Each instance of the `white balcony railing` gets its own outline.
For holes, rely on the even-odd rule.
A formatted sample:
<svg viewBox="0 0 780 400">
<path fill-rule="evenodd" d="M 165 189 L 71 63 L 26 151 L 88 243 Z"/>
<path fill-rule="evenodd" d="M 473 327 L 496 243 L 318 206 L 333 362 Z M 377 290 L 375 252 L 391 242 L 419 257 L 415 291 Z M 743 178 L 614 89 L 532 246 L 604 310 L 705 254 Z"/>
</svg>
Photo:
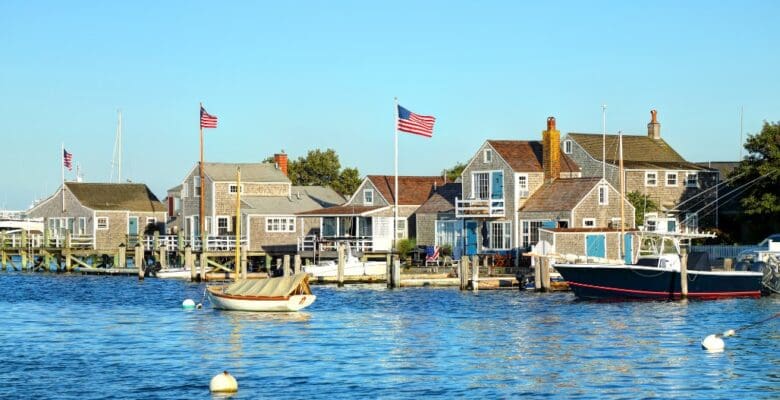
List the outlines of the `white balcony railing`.
<svg viewBox="0 0 780 400">
<path fill-rule="evenodd" d="M 373 249 L 373 237 L 319 237 L 315 235 L 308 235 L 308 236 L 297 238 L 297 247 L 298 251 L 315 251 L 319 252 L 326 251 L 336 251 L 338 243 L 346 243 L 352 252 L 371 252 Z"/>
<path fill-rule="evenodd" d="M 478 199 L 461 200 L 456 197 L 455 201 L 456 211 L 456 217 L 461 218 L 478 218 L 505 217 L 505 202 L 503 198 L 499 199 Z"/>
</svg>

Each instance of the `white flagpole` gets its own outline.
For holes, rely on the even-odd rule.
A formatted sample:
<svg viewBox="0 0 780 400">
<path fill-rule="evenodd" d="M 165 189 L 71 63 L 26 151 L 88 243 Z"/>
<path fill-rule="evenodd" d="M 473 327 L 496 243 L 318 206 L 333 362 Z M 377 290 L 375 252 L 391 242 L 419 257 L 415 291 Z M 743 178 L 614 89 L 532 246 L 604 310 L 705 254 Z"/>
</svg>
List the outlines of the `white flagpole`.
<svg viewBox="0 0 780 400">
<path fill-rule="evenodd" d="M 393 251 L 396 251 L 397 232 L 398 210 L 398 136 L 398 130 L 397 130 L 399 114 L 398 113 L 398 101 L 396 96 L 394 100 L 395 105 L 394 110 L 395 119 L 394 122 L 394 147 L 395 151 L 394 164 L 394 210 L 393 233 Z"/>
<path fill-rule="evenodd" d="M 65 174 L 64 170 L 65 156 L 64 142 L 62 142 L 61 150 L 60 154 L 61 162 L 61 181 L 62 185 L 61 188 L 62 208 L 62 212 L 65 212 L 65 200 L 64 196 L 65 186 Z"/>
</svg>

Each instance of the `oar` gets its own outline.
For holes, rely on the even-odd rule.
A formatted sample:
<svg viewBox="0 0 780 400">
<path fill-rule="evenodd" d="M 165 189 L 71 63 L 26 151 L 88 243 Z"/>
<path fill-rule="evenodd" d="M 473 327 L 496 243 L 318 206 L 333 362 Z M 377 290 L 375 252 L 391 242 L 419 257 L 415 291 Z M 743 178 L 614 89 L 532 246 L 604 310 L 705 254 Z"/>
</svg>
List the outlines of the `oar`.
<svg viewBox="0 0 780 400">
<path fill-rule="evenodd" d="M 725 341 L 721 338 L 734 336 L 737 332 L 745 330 L 766 322 L 778 317 L 780 317 L 780 313 L 777 313 L 765 319 L 747 325 L 736 329 L 731 329 L 722 333 L 714 334 L 705 337 L 701 343 L 702 349 L 714 352 L 723 351 L 725 347 Z"/>
</svg>

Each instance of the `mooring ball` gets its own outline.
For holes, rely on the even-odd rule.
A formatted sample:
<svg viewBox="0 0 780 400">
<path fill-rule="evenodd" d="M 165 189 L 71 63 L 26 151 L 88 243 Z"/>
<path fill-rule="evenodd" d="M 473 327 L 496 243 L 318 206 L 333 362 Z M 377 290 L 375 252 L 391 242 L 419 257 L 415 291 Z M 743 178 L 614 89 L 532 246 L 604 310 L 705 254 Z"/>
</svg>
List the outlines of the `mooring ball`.
<svg viewBox="0 0 780 400">
<path fill-rule="evenodd" d="M 701 343 L 702 348 L 708 351 L 712 352 L 716 352 L 723 351 L 725 347 L 725 344 L 722 338 L 714 334 L 706 337 Z"/>
<path fill-rule="evenodd" d="M 186 309 L 190 309 L 195 307 L 195 302 L 191 299 L 185 299 L 182 303 L 182 307 Z"/>
<path fill-rule="evenodd" d="M 238 384 L 236 379 L 226 371 L 222 373 L 218 374 L 211 379 L 209 387 L 211 392 L 226 393 L 233 393 L 238 391 Z"/>
<path fill-rule="evenodd" d="M 731 329 L 732 330 L 728 330 L 723 333 L 723 336 L 726 337 L 734 336 L 735 334 L 735 330 Z"/>
</svg>

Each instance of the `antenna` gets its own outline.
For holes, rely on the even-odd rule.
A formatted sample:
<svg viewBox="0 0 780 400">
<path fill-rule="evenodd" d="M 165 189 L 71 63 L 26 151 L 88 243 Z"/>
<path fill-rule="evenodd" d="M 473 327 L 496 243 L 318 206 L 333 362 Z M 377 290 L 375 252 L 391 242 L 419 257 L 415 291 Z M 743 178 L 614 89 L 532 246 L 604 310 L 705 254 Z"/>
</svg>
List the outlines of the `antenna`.
<svg viewBox="0 0 780 400">
<path fill-rule="evenodd" d="M 117 183 L 121 183 L 122 167 L 122 115 L 121 110 L 117 110 L 118 116 L 118 120 L 111 164 L 111 173 L 109 182 L 114 182 L 114 174 L 115 170 L 117 171 L 116 180 Z"/>
</svg>

